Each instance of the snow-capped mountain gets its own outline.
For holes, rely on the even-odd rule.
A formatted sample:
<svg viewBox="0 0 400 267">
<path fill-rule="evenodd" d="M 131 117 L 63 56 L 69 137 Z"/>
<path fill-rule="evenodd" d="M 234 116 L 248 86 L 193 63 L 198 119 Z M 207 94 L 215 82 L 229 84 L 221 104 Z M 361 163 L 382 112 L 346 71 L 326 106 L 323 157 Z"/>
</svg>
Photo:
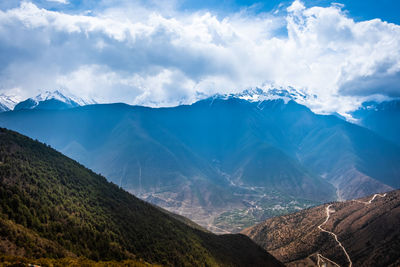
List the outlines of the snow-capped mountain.
<svg viewBox="0 0 400 267">
<path fill-rule="evenodd" d="M 70 94 L 63 93 L 58 90 L 54 91 L 46 91 L 32 98 L 29 98 L 17 104 L 14 108 L 14 110 L 31 109 L 65 109 L 97 103 L 93 100 L 89 100 L 77 97 Z"/>
<path fill-rule="evenodd" d="M 9 96 L 2 94 L 0 94 L 0 112 L 2 112 L 12 110 L 17 103 L 14 99 Z"/>
<path fill-rule="evenodd" d="M 286 103 L 291 100 L 293 100 L 297 102 L 302 103 L 308 99 L 316 96 L 312 96 L 300 90 L 298 90 L 292 87 L 280 87 L 266 86 L 261 88 L 259 87 L 247 89 L 239 93 L 221 94 L 217 94 L 212 97 L 213 98 L 225 99 L 232 98 L 237 98 L 245 100 L 251 102 L 260 102 L 268 100 L 283 99 Z"/>
<path fill-rule="evenodd" d="M 70 103 L 74 102 L 81 106 L 97 103 L 93 100 L 89 100 L 82 98 L 80 98 L 70 94 L 60 92 L 59 90 L 56 90 L 52 92 L 50 91 L 46 91 L 36 96 L 34 99 L 39 102 L 53 99 L 66 103 Z"/>
<path fill-rule="evenodd" d="M 268 87 L 264 88 L 260 88 L 250 89 L 245 90 L 241 93 L 235 95 L 236 97 L 252 102 L 257 102 L 267 100 L 282 99 L 286 102 L 290 100 L 304 100 L 310 97 L 308 94 L 299 90 L 289 87 L 284 88 L 282 87 L 278 88 L 272 87 Z"/>
</svg>

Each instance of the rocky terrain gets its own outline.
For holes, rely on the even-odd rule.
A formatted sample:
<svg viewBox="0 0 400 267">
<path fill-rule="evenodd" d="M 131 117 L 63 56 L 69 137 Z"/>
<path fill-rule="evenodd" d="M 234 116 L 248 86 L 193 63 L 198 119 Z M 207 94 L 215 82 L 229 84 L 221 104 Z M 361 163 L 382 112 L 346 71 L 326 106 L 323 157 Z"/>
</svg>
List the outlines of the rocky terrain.
<svg viewBox="0 0 400 267">
<path fill-rule="evenodd" d="M 273 218 L 255 226 L 245 229 L 242 233 L 247 235 L 277 258 L 289 266 L 320 266 L 324 262 L 332 266 L 336 264 L 342 266 L 400 266 L 400 230 L 398 226 L 400 219 L 400 189 L 384 194 L 377 194 L 364 198 L 342 202 L 335 202 L 312 208 L 288 215 Z"/>
</svg>

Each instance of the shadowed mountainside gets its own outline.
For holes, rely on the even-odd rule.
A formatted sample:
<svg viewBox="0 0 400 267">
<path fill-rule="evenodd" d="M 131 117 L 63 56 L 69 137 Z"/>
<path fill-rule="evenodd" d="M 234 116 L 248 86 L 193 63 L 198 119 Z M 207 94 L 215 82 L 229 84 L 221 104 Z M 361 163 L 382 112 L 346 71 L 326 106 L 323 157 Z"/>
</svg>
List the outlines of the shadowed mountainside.
<svg viewBox="0 0 400 267">
<path fill-rule="evenodd" d="M 400 145 L 400 100 L 393 100 L 391 101 L 386 101 L 381 103 L 371 102 L 367 102 L 363 104 L 360 108 L 352 113 L 352 116 L 359 120 L 359 123 L 365 127 L 374 131 L 391 141 L 399 145 Z"/>
</svg>

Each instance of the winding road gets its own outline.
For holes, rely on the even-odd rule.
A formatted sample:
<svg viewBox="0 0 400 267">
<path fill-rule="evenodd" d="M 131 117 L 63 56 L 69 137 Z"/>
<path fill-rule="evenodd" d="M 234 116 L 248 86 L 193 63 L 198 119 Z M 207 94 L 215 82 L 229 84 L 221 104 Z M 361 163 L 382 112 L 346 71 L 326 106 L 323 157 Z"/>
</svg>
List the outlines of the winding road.
<svg viewBox="0 0 400 267">
<path fill-rule="evenodd" d="M 374 199 L 378 196 L 382 198 L 386 196 L 386 193 L 382 194 L 374 194 L 374 196 L 367 202 L 357 200 L 353 200 L 353 201 L 367 205 L 371 204 Z"/>
<path fill-rule="evenodd" d="M 319 229 L 323 232 L 325 232 L 331 234 L 335 239 L 339 246 L 341 247 L 345 254 L 349 263 L 349 267 L 352 267 L 353 264 L 350 257 L 345 248 L 342 244 L 338 239 L 337 235 L 334 233 L 326 230 L 321 227 L 326 224 L 328 222 L 331 213 L 335 212 L 336 211 L 332 209 L 330 209 L 333 204 L 331 204 L 326 207 L 326 217 L 325 221 L 318 226 L 318 230 Z M 374 199 L 378 196 L 382 198 L 386 196 L 386 193 L 382 194 L 374 194 L 374 195 L 370 200 L 366 202 L 357 200 L 352 200 L 355 202 L 361 203 L 367 205 L 371 204 Z M 325 257 L 318 253 L 317 254 L 318 261 L 317 263 L 318 267 L 321 267 L 320 263 L 321 259 L 325 261 L 328 261 L 340 267 L 337 263 Z"/>
<path fill-rule="evenodd" d="M 326 230 L 321 227 L 325 224 L 326 224 L 330 217 L 330 213 L 332 212 L 332 213 L 336 211 L 329 208 L 334 204 L 331 204 L 326 207 L 326 216 L 327 216 L 324 222 L 318 226 L 319 229 L 324 232 L 331 234 L 335 239 L 338 244 L 342 249 L 344 252 L 346 256 L 348 261 L 349 261 L 349 267 L 353 266 L 352 265 L 352 262 L 349 255 L 344 247 L 338 239 L 337 235 L 334 233 Z M 332 261 L 334 263 L 338 266 L 339 266 L 338 264 Z"/>
<path fill-rule="evenodd" d="M 338 267 L 340 267 L 340 265 L 339 265 L 335 262 L 325 257 L 318 253 L 317 254 L 317 265 L 318 267 L 322 265 L 320 265 L 321 260 L 322 262 L 324 261 L 328 261 L 332 263 Z"/>
</svg>

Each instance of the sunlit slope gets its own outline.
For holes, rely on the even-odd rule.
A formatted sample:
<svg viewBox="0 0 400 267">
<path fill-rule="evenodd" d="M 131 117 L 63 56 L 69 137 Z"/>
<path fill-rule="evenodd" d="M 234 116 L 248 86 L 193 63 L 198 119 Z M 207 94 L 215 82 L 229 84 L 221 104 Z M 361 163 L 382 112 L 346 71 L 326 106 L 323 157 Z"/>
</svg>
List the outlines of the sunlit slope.
<svg viewBox="0 0 400 267">
<path fill-rule="evenodd" d="M 243 233 L 250 237 L 280 260 L 290 266 L 307 262 L 307 266 L 317 266 L 317 262 L 334 262 L 342 266 L 392 266 L 398 266 L 400 262 L 400 256 L 398 252 L 400 248 L 400 235 L 398 224 L 400 217 L 400 190 L 395 190 L 387 193 L 375 194 L 365 198 L 340 202 L 335 202 L 283 216 L 270 219 L 262 223 L 244 230 Z"/>
</svg>

